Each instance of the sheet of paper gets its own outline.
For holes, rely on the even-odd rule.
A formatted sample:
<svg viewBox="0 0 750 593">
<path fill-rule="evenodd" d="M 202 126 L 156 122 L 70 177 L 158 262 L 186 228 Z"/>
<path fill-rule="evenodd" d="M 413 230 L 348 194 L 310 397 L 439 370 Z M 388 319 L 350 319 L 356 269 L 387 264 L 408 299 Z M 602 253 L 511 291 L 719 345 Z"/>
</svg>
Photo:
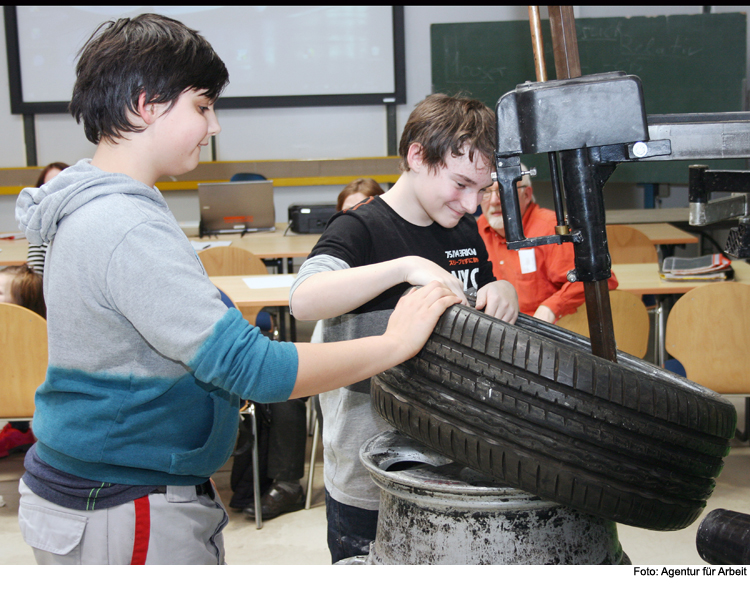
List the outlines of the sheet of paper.
<svg viewBox="0 0 750 593">
<path fill-rule="evenodd" d="M 231 245 L 231 241 L 215 241 L 205 242 L 191 241 L 191 244 L 196 251 L 201 251 L 212 247 L 223 246 L 227 246 Z"/>
<path fill-rule="evenodd" d="M 518 251 L 520 266 L 522 274 L 526 274 L 536 272 L 537 268 L 536 265 L 535 252 L 533 248 L 529 249 L 523 249 Z"/>
<path fill-rule="evenodd" d="M 296 278 L 296 274 L 268 274 L 270 275 L 265 275 L 249 277 L 244 277 L 243 280 L 250 289 L 258 289 L 275 288 L 290 287 Z"/>
</svg>

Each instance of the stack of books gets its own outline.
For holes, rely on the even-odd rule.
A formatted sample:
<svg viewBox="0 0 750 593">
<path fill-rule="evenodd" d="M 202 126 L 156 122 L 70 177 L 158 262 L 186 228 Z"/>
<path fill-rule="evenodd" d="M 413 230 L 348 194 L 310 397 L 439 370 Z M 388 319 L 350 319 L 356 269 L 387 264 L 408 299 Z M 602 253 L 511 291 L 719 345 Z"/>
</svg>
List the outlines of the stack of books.
<svg viewBox="0 0 750 593">
<path fill-rule="evenodd" d="M 672 281 L 719 281 L 730 280 L 734 278 L 734 271 L 731 266 L 731 260 L 721 254 L 714 254 L 690 258 L 670 257 L 664 258 L 660 275 L 663 280 Z"/>
</svg>

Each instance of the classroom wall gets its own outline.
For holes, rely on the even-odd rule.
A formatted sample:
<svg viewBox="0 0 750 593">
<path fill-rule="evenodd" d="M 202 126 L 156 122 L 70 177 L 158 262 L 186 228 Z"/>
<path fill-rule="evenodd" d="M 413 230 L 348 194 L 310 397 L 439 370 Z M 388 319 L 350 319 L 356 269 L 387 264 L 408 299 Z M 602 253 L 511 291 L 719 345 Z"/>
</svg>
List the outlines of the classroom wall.
<svg viewBox="0 0 750 593">
<path fill-rule="evenodd" d="M 224 160 L 334 158 L 383 156 L 387 154 L 386 119 L 385 108 L 378 106 L 333 107 L 219 110 L 222 133 L 217 139 L 217 159 Z M 470 22 L 529 19 L 526 6 L 406 6 L 405 12 L 407 103 L 397 107 L 397 130 L 399 135 L 414 105 L 431 92 L 430 25 L 434 23 Z M 84 137 L 82 129 L 70 116 L 62 114 L 37 115 L 35 120 L 38 161 L 40 165 L 59 160 L 72 163 L 81 158 L 93 156 L 94 147 Z M 21 167 L 26 165 L 22 116 L 10 114 L 8 93 L 4 89 L 0 94 L 0 125 L 3 141 L 0 145 L 0 167 Z M 701 6 L 574 6 L 576 18 L 616 16 L 643 16 L 673 14 L 695 14 L 703 11 Z M 332 202 L 342 186 L 321 186 L 302 188 L 276 188 L 277 221 L 286 221 L 289 203 Z M 610 184 L 605 191 L 607 208 L 642 207 L 642 191 L 631 184 Z M 197 198 L 194 192 L 169 192 L 165 195 L 179 221 L 192 221 L 198 218 Z M 13 211 L 14 197 L 0 197 L 0 231 L 16 229 Z M 8 89 L 4 24 L 0 22 L 0 88 Z M 662 200 L 664 208 L 688 204 L 685 189 L 672 186 L 669 198 Z M 714 12 L 746 11 L 747 7 L 713 7 Z M 546 189 L 539 187 L 542 204 L 546 202 Z M 202 160 L 210 160 L 210 154 L 205 150 Z M 542 8 L 542 17 L 546 18 L 546 8 Z"/>
</svg>

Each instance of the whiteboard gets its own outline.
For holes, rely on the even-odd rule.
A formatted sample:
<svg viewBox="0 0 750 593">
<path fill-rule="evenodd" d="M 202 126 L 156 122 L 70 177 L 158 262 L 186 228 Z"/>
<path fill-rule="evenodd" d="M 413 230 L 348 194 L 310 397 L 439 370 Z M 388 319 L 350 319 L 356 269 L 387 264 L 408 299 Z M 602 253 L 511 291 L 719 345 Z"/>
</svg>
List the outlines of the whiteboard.
<svg viewBox="0 0 750 593">
<path fill-rule="evenodd" d="M 403 70 L 403 7 L 381 6 L 19 6 L 6 8 L 6 27 L 15 24 L 16 35 L 7 34 L 12 113 L 49 113 L 65 111 L 74 86 L 76 54 L 101 22 L 151 12 L 171 17 L 200 32 L 211 44 L 227 66 L 231 80 L 216 107 L 249 107 L 405 103 L 405 90 L 398 73 Z"/>
</svg>

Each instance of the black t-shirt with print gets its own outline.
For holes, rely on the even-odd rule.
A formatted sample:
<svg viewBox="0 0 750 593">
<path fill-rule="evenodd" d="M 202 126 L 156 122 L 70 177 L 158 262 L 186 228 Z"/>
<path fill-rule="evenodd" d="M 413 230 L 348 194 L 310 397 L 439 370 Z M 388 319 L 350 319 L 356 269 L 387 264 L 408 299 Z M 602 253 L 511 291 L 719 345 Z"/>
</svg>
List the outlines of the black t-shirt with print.
<svg viewBox="0 0 750 593">
<path fill-rule="evenodd" d="M 437 264 L 457 277 L 463 282 L 465 290 L 472 288 L 477 289 L 495 280 L 485 245 L 478 232 L 475 218 L 466 214 L 455 227 L 449 229 L 434 223 L 426 227 L 411 224 L 400 216 L 379 197 L 374 197 L 350 209 L 338 213 L 332 217 L 310 256 L 329 255 L 342 260 L 351 267 L 355 267 L 388 261 L 407 256 L 420 256 Z M 353 312 L 358 313 L 394 308 L 398 300 L 409 287 L 406 282 L 391 288 Z"/>
</svg>

